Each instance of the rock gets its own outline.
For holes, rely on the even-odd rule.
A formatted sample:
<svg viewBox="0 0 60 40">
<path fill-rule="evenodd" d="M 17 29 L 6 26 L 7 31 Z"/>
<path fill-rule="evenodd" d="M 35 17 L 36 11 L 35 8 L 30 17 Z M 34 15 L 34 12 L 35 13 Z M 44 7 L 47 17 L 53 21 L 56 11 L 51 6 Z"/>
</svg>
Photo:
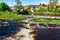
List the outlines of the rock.
<svg viewBox="0 0 60 40">
<path fill-rule="evenodd" d="M 17 34 L 16 36 L 20 37 L 24 37 L 24 35 L 22 34 Z"/>
<path fill-rule="evenodd" d="M 6 22 L 2 22 L 5 24 L 8 24 L 7 20 Z"/>
<path fill-rule="evenodd" d="M 8 37 L 3 40 L 20 40 L 20 37 L 15 36 L 17 37 L 12 38 L 14 37 Z"/>
</svg>

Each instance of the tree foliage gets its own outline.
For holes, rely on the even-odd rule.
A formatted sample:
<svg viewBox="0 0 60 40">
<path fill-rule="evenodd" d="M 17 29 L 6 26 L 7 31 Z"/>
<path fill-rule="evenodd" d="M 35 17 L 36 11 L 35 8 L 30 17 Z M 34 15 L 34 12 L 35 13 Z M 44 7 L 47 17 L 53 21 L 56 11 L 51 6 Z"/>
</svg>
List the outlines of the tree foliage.
<svg viewBox="0 0 60 40">
<path fill-rule="evenodd" d="M 53 3 L 57 4 L 58 2 L 58 0 L 50 0 L 50 3 Z"/>
<path fill-rule="evenodd" d="M 22 7 L 21 0 L 15 0 L 19 10 L 23 8 Z"/>
<path fill-rule="evenodd" d="M 51 12 L 57 7 L 55 5 L 51 3 L 52 4 L 48 4 L 48 5 L 47 8 L 48 6 L 48 11 Z"/>
<path fill-rule="evenodd" d="M 47 7 L 48 7 L 48 11 L 51 12 L 56 12 L 57 8 L 56 9 L 58 1 L 59 0 L 50 0 L 50 2 Z"/>
<path fill-rule="evenodd" d="M 9 10 L 9 7 L 6 3 L 2 2 L 0 4 L 0 11 L 5 11 Z"/>
<path fill-rule="evenodd" d="M 59 12 L 60 14 L 60 8 L 57 8 L 57 12 Z"/>
<path fill-rule="evenodd" d="M 30 9 L 24 9 L 22 13 L 22 14 L 31 15 L 32 13 Z"/>
</svg>

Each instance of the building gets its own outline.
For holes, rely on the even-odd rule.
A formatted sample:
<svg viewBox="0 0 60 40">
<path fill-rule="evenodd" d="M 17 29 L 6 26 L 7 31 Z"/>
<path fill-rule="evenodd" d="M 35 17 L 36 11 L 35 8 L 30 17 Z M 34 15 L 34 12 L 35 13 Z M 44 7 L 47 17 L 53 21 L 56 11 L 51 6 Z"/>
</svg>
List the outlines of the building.
<svg viewBox="0 0 60 40">
<path fill-rule="evenodd" d="M 40 6 L 41 5 L 37 5 L 36 7 L 35 5 L 35 9 L 38 10 Z"/>
<path fill-rule="evenodd" d="M 24 9 L 29 9 L 33 12 L 36 8 L 37 11 L 41 5 L 44 6 L 42 7 L 46 7 L 46 5 L 44 4 L 40 4 L 40 5 L 31 5 L 23 6 Z M 17 6 L 14 6 L 10 8 L 11 10 L 15 11 L 17 8 Z"/>
<path fill-rule="evenodd" d="M 24 9 L 30 9 L 30 6 L 23 6 Z"/>
<path fill-rule="evenodd" d="M 17 6 L 12 6 L 14 7 L 10 7 L 10 10 L 15 11 L 17 8 Z"/>
</svg>

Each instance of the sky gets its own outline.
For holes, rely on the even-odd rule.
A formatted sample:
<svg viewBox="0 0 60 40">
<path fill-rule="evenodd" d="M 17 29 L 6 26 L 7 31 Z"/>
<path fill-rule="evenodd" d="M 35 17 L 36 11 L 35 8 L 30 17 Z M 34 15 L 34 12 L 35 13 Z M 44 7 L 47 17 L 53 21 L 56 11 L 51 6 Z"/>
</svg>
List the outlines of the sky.
<svg viewBox="0 0 60 40">
<path fill-rule="evenodd" d="M 21 0 L 23 6 L 28 5 L 39 5 L 40 3 L 44 4 L 48 4 L 49 2 L 49 0 Z M 8 4 L 9 6 L 13 6 L 17 4 L 16 3 L 15 0 L 0 0 L 0 2 L 4 2 Z M 60 0 L 59 0 L 59 4 L 60 4 Z"/>
</svg>

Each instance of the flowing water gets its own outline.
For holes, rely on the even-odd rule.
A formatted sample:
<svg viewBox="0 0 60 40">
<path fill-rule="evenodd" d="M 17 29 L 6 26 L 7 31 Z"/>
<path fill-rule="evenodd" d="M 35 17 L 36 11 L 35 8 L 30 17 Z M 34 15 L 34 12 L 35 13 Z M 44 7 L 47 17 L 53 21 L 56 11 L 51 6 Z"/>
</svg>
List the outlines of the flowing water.
<svg viewBox="0 0 60 40">
<path fill-rule="evenodd" d="M 6 26 L 0 26 L 0 38 L 1 36 L 6 36 L 7 34 L 8 36 L 12 34 L 18 34 L 18 33 L 23 33 L 24 34 L 26 32 L 27 35 L 25 35 L 26 37 L 24 37 L 24 39 L 28 40 L 29 38 L 32 38 L 28 35 L 28 29 L 25 28 L 23 28 L 23 25 L 22 24 L 21 25 L 19 24 L 19 26 L 17 24 L 18 21 L 8 21 L 8 23 L 9 25 Z M 59 28 L 58 29 L 57 28 L 56 29 L 49 29 L 49 28 L 36 28 L 36 31 L 35 31 L 36 33 L 35 34 L 36 34 L 36 38 L 35 38 L 36 40 L 60 40 L 60 29 Z M 34 26 L 33 24 L 32 26 Z M 18 31 L 17 29 L 19 29 Z M 22 28 L 22 29 L 19 28 Z M 28 39 L 25 38 L 28 38 Z M 20 30 L 22 30 L 20 31 Z M 22 25 L 22 26 L 21 25 Z M 1 40 L 1 39 L 0 39 Z"/>
</svg>

